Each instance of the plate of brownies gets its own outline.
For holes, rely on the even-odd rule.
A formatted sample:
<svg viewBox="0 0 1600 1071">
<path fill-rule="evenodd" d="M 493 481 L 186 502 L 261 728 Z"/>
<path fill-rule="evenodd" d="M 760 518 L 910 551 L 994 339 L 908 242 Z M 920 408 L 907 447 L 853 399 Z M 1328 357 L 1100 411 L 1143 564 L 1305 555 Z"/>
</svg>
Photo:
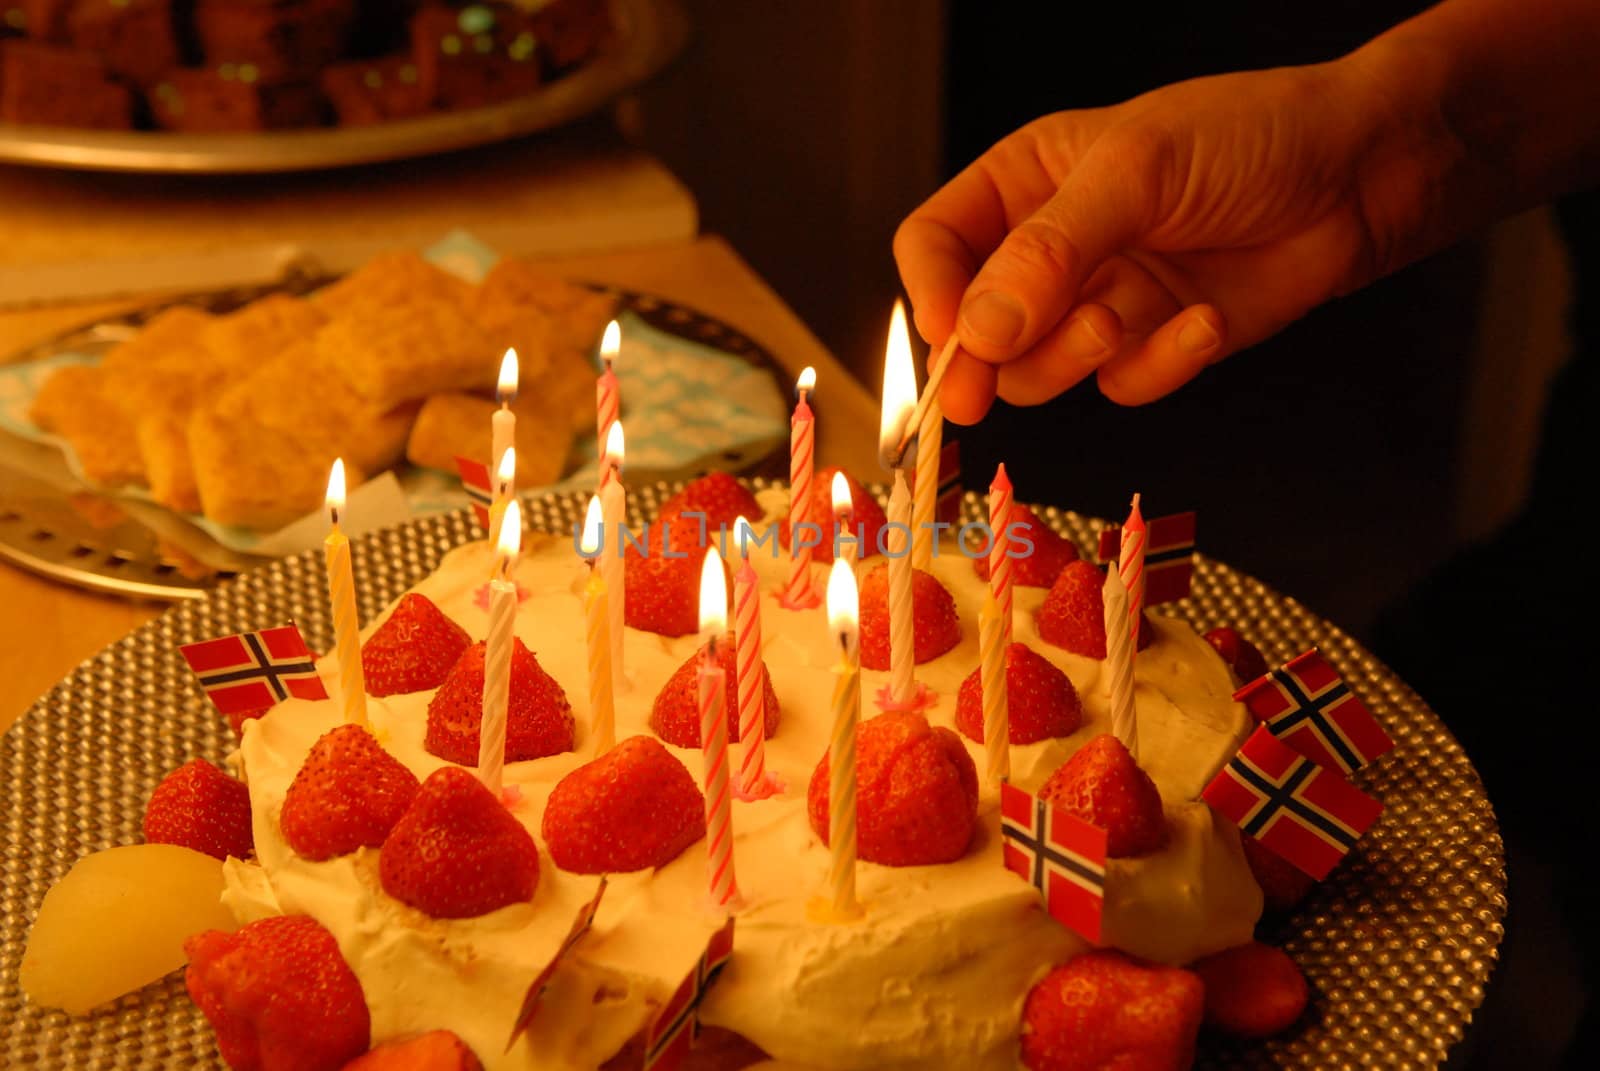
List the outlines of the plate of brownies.
<svg viewBox="0 0 1600 1071">
<path fill-rule="evenodd" d="M 233 173 L 305 170 L 399 159 L 464 148 L 554 127 L 586 115 L 659 71 L 683 46 L 688 24 L 672 0 L 160 0 L 0 0 L 0 161 L 96 170 Z"/>
</svg>

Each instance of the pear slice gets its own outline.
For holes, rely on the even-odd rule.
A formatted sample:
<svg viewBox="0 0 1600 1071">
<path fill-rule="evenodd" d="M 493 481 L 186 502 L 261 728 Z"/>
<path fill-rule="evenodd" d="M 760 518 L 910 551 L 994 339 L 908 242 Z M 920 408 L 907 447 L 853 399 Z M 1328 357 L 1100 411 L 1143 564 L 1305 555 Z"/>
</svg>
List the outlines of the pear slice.
<svg viewBox="0 0 1600 1071">
<path fill-rule="evenodd" d="M 82 858 L 46 893 L 30 933 L 18 976 L 23 990 L 33 1002 L 81 1016 L 96 1006 L 147 985 L 184 964 L 183 940 L 207 929 L 235 930 L 233 915 L 222 905 L 222 861 L 188 848 L 158 843 L 109 848 Z"/>
</svg>

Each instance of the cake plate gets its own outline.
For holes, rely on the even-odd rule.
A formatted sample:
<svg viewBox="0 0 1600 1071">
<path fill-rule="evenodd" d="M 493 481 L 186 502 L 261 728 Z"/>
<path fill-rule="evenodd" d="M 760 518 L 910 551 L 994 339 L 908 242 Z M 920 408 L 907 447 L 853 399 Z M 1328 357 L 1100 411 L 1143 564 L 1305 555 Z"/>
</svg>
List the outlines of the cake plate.
<svg viewBox="0 0 1600 1071">
<path fill-rule="evenodd" d="M 1189 598 L 1161 608 L 1203 629 L 1232 624 L 1275 664 L 1317 644 L 1395 740 L 1396 748 L 1357 775 L 1360 788 L 1384 801 L 1384 813 L 1350 855 L 1269 938 L 1296 959 L 1314 991 L 1311 1014 L 1287 1036 L 1249 1043 L 1204 1037 L 1196 1066 L 1207 1068 L 1437 1067 L 1464 1035 L 1497 960 L 1507 902 L 1503 844 L 1483 784 L 1457 741 L 1416 693 L 1342 631 L 1256 579 L 1201 556 Z M 268 563 L 170 611 L 94 656 L 44 695 L 0 741 L 0 824 L 5 844 L 0 880 L 0 1067 L 98 1068 L 222 1067 L 210 1029 L 175 974 L 80 1019 L 33 1006 L 21 994 L 16 977 L 28 930 L 44 893 L 79 857 L 102 848 L 140 842 L 144 801 L 166 772 L 197 756 L 219 761 L 234 747 L 228 728 L 201 693 L 176 650 L 183 643 L 296 619 L 314 649 L 327 650 L 333 641 L 321 554 L 309 553 Z M 481 535 L 467 511 L 417 519 L 353 542 L 361 614 L 366 621 L 435 568 L 447 550 Z M 585 495 L 530 498 L 530 525 L 564 535 L 581 519 Z M 1043 507 L 1038 515 L 1083 548 L 1093 548 L 1104 522 Z M 651 517 L 677 484 L 657 484 L 632 493 L 629 516 Z M 962 504 L 967 521 L 986 518 L 984 501 L 969 493 Z"/>
</svg>

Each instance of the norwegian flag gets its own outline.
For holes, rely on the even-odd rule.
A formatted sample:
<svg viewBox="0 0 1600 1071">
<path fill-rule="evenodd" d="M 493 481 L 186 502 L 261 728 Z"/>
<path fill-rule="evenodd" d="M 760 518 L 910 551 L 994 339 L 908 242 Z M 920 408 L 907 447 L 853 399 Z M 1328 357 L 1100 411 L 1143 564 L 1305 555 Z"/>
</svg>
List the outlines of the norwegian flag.
<svg viewBox="0 0 1600 1071">
<path fill-rule="evenodd" d="M 647 1031 L 643 1071 L 678 1068 L 687 1057 L 699 1032 L 698 1009 L 708 989 L 732 954 L 735 917 L 729 916 L 724 926 L 710 938 L 707 948 L 695 966 L 651 1022 Z"/>
<path fill-rule="evenodd" d="M 266 709 L 291 696 L 309 700 L 328 699 L 328 694 L 316 670 L 312 656 L 298 628 L 292 625 L 222 637 L 179 647 L 180 652 L 214 705 L 224 714 L 244 713 Z"/>
<path fill-rule="evenodd" d="M 938 470 L 938 488 L 935 510 L 935 520 L 953 524 L 959 523 L 963 490 L 961 479 L 961 467 L 959 443 L 951 440 L 942 446 Z"/>
<path fill-rule="evenodd" d="M 464 490 L 468 498 L 480 527 L 487 530 L 490 524 L 489 509 L 493 499 L 493 485 L 488 465 L 483 462 L 474 460 L 458 455 L 455 459 Z"/>
<path fill-rule="evenodd" d="M 1337 769 L 1348 775 L 1393 748 L 1394 744 L 1373 716 L 1316 648 L 1312 648 L 1240 689 L 1234 696 L 1277 737 L 1296 751 L 1327 769 Z"/>
<path fill-rule="evenodd" d="M 1149 521 L 1145 558 L 1146 589 L 1144 602 L 1146 606 L 1175 601 L 1189 595 L 1193 572 L 1192 556 L 1195 548 L 1197 518 L 1193 511 L 1155 518 Z M 1101 530 L 1097 554 L 1100 563 L 1117 561 L 1120 555 L 1121 527 L 1115 526 Z"/>
<path fill-rule="evenodd" d="M 1325 877 L 1380 815 L 1383 804 L 1356 789 L 1335 772 L 1324 768 L 1279 741 L 1265 725 L 1258 727 L 1238 753 L 1202 792 L 1201 798 L 1217 812 L 1235 822 L 1242 831 L 1317 880 Z"/>
<path fill-rule="evenodd" d="M 1093 943 L 1100 942 L 1107 850 L 1107 832 L 1007 782 L 1001 782 L 1001 827 L 1004 865 L 1040 891 L 1049 915 Z"/>
<path fill-rule="evenodd" d="M 533 981 L 526 993 L 505 1050 L 509 1052 L 519 1038 L 533 1021 L 539 1008 L 539 1000 L 563 959 L 590 928 L 606 890 L 608 879 L 602 874 L 593 898 L 580 908 L 567 935 L 552 958 Z"/>
</svg>

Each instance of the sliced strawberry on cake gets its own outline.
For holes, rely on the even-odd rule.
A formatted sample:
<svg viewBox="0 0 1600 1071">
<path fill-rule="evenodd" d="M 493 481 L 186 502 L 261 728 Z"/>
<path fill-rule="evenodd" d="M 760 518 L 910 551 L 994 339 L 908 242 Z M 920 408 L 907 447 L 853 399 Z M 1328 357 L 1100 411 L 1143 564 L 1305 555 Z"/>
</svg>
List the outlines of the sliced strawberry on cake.
<svg viewBox="0 0 1600 1071">
<path fill-rule="evenodd" d="M 1230 668 L 1241 685 L 1254 681 L 1267 673 L 1268 669 L 1265 659 L 1260 650 L 1229 626 L 1222 626 L 1206 633 L 1204 638 L 1217 652 Z"/>
<path fill-rule="evenodd" d="M 538 854 L 531 835 L 473 774 L 456 766 L 445 766 L 428 777 L 383 844 L 380 859 L 380 879 L 385 892 L 435 918 L 474 918 L 507 905 L 532 900 L 539 876 Z"/>
<path fill-rule="evenodd" d="M 299 856 L 314 861 L 327 860 L 356 850 L 362 846 L 379 847 L 414 798 L 419 786 L 418 778 L 403 764 L 386 752 L 366 728 L 346 723 L 318 738 L 287 790 L 279 821 L 286 840 Z"/>
<path fill-rule="evenodd" d="M 248 788 L 206 760 L 195 759 L 167 775 L 150 795 L 143 821 L 145 842 L 184 846 L 219 859 L 249 857 L 253 852 L 253 832 Z"/>
<path fill-rule="evenodd" d="M 625 872 L 664 866 L 705 834 L 704 799 L 690 770 L 655 739 L 641 735 L 624 740 L 609 752 L 567 774 L 551 792 L 542 821 L 542 834 L 552 861 L 563 870 L 576 873 Z"/>
<path fill-rule="evenodd" d="M 483 1065 L 472 1050 L 453 1032 L 446 1030 L 433 1030 L 414 1037 L 389 1041 L 374 1047 L 367 1053 L 346 1065 L 342 1071 L 482 1071 Z"/>
<path fill-rule="evenodd" d="M 1081 726 L 1084 714 L 1081 701 L 1070 679 L 1056 666 L 1024 644 L 1013 642 L 1006 651 L 1006 689 L 1008 708 L 1008 739 L 1011 744 L 1027 744 L 1050 738 L 1069 736 Z M 983 720 L 982 671 L 981 665 L 964 679 L 958 691 L 955 719 L 959 730 L 974 742 L 983 743 Z"/>
<path fill-rule="evenodd" d="M 1079 560 L 1068 563 L 1056 578 L 1037 614 L 1037 624 L 1041 637 L 1056 646 L 1085 657 L 1103 660 L 1106 656 L 1106 640 L 1103 595 L 1104 573 L 1090 562 Z M 1144 650 L 1153 642 L 1154 636 L 1147 617 L 1143 617 L 1138 637 L 1138 650 Z"/>
<path fill-rule="evenodd" d="M 1293 960 L 1280 949 L 1255 941 L 1198 960 L 1190 966 L 1205 984 L 1205 1023 L 1210 1027 L 1242 1038 L 1263 1038 L 1282 1032 L 1294 1024 L 1304 1012 L 1309 1000 L 1309 990 L 1305 978 Z"/>
<path fill-rule="evenodd" d="M 221 1053 L 231 1068 L 267 1071 L 336 1071 L 369 1048 L 370 1020 L 361 985 L 343 958 L 332 934 L 309 916 L 274 916 L 249 923 L 233 933 L 206 931 L 188 939 L 183 946 L 189 961 L 185 979 L 189 994 L 214 1028 Z"/>
<path fill-rule="evenodd" d="M 946 588 L 930 573 L 914 568 L 912 576 L 914 659 L 917 664 L 927 663 L 957 646 L 961 638 L 961 628 L 954 599 Z M 869 669 L 886 670 L 890 668 L 888 585 L 888 563 L 877 566 L 866 574 L 860 592 L 860 642 L 861 664 Z"/>
<path fill-rule="evenodd" d="M 995 534 L 1012 553 L 1013 581 L 1017 586 L 1049 588 L 1067 565 L 1080 559 L 1075 545 L 1046 524 L 1029 508 L 1019 503 L 1013 503 L 1005 530 Z M 990 574 L 989 555 L 983 554 L 973 558 L 974 568 L 980 577 L 987 580 Z"/>
<path fill-rule="evenodd" d="M 574 745 L 574 721 L 569 702 L 561 686 L 546 673 L 519 638 L 514 638 L 510 667 L 510 683 L 507 713 L 505 761 L 514 762 L 571 751 Z M 477 642 L 464 651 L 428 705 L 425 748 L 434 755 L 462 765 L 477 765 L 485 678 L 485 642 Z"/>
<path fill-rule="evenodd" d="M 701 748 L 701 729 L 698 699 L 698 673 L 704 649 L 702 645 L 679 667 L 658 693 L 651 710 L 650 727 L 665 741 L 680 747 L 697 749 Z M 737 654 L 734 633 L 726 633 L 718 646 L 718 661 L 726 676 L 729 742 L 740 740 L 739 712 L 737 705 Z M 780 719 L 780 705 L 763 660 L 761 668 L 765 738 L 775 735 Z"/>
<path fill-rule="evenodd" d="M 911 712 L 888 712 L 863 722 L 857 728 L 857 808 L 858 854 L 861 859 L 896 867 L 952 862 L 965 854 L 976 823 L 978 785 L 975 764 L 957 735 L 951 729 L 930 727 L 923 715 Z M 829 837 L 830 758 L 825 752 L 809 783 L 807 799 L 811 827 L 826 845 Z"/>
<path fill-rule="evenodd" d="M 834 474 L 842 472 L 849 487 L 852 503 L 850 538 L 860 535 L 863 541 L 857 556 L 858 561 L 878 554 L 882 530 L 887 523 L 887 517 L 875 497 L 849 473 L 836 466 L 820 469 L 814 476 L 810 508 L 806 520 L 820 528 L 820 542 L 813 549 L 813 561 L 831 563 L 833 556 L 832 538 L 834 523 L 832 488 Z M 791 542 L 786 514 L 778 525 L 780 546 L 787 551 Z"/>
<path fill-rule="evenodd" d="M 1096 950 L 1083 954 L 1052 971 L 1029 992 L 1024 1005 L 1021 1041 L 1021 1063 L 1032 1071 L 1183 1071 L 1191 1066 L 1204 1008 L 1206 989 L 1197 975 L 1181 968 L 1151 965 L 1113 950 Z"/>
<path fill-rule="evenodd" d="M 699 592 L 702 564 L 707 548 L 714 544 L 714 534 L 706 533 L 706 542 L 702 544 L 700 527 L 693 521 L 682 516 L 648 526 L 643 553 L 630 545 L 625 554 L 625 623 L 629 627 L 670 637 L 692 634 L 698 630 Z M 731 578 L 726 586 L 731 590 Z"/>
<path fill-rule="evenodd" d="M 1103 734 L 1092 739 L 1051 775 L 1039 791 L 1039 796 L 1107 832 L 1107 854 L 1113 858 L 1144 855 L 1161 849 L 1168 843 L 1169 833 L 1159 792 L 1150 776 L 1140 767 L 1124 745 L 1112 734 Z"/>
<path fill-rule="evenodd" d="M 686 518 L 691 528 L 704 524 L 708 532 L 708 539 L 723 526 L 731 532 L 737 518 L 742 516 L 753 523 L 761 518 L 763 512 L 754 495 L 733 476 L 725 472 L 712 472 L 693 480 L 660 507 L 657 520 L 666 520 L 691 513 L 704 515 Z"/>
<path fill-rule="evenodd" d="M 472 641 L 466 630 L 446 616 L 432 601 L 417 593 L 406 593 L 391 614 L 362 645 L 362 666 L 368 694 L 379 697 L 416 692 L 438 687 Z"/>
</svg>

